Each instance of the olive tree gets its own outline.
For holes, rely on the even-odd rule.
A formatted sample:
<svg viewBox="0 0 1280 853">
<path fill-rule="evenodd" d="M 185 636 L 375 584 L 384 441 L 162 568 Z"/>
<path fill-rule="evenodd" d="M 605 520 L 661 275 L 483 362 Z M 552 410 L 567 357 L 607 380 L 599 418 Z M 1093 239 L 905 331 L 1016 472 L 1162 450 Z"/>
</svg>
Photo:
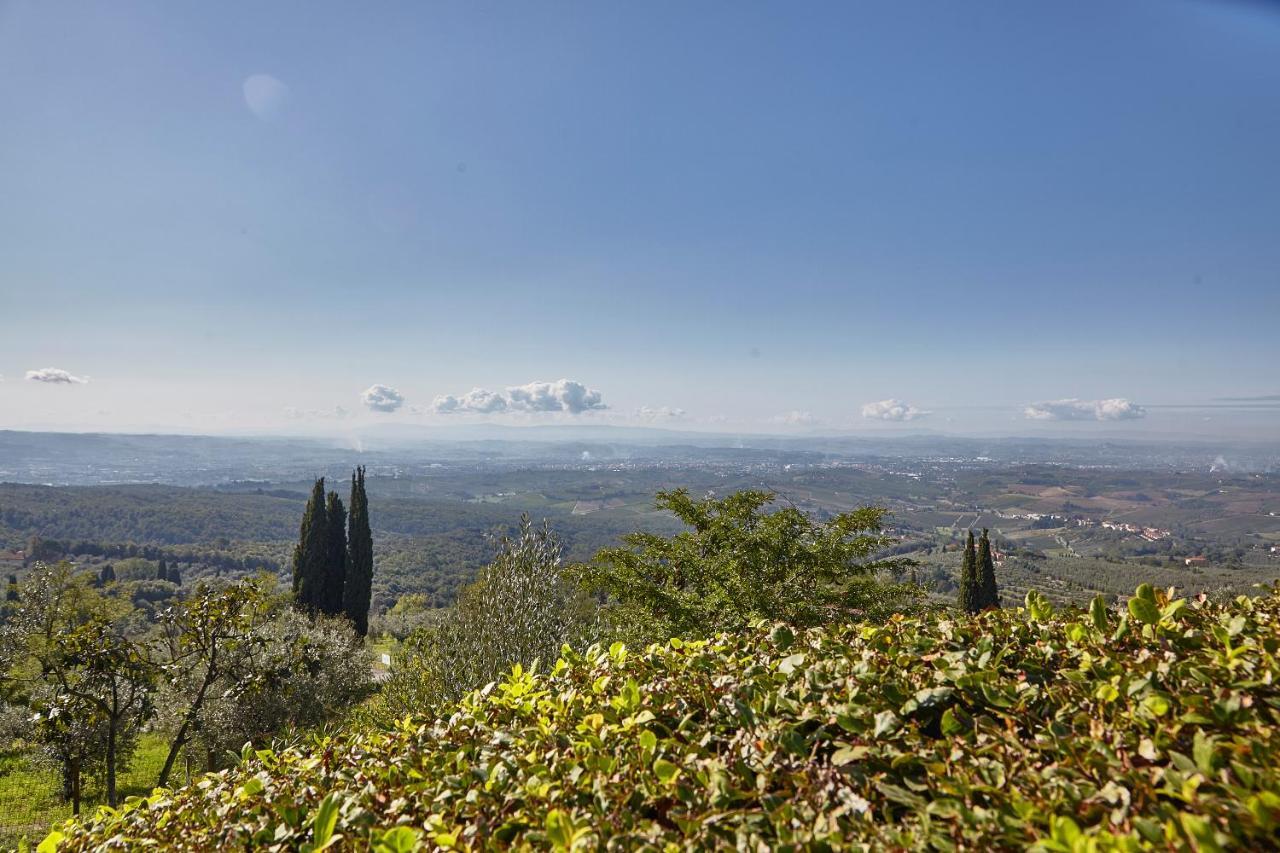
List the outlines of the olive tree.
<svg viewBox="0 0 1280 853">
<path fill-rule="evenodd" d="M 500 677 L 516 663 L 529 667 L 539 662 L 545 666 L 555 661 L 565 643 L 580 643 L 592 636 L 596 606 L 568 574 L 563 558 L 563 545 L 546 523 L 536 527 L 525 514 L 515 536 L 498 539 L 494 560 L 481 571 L 476 581 L 462 589 L 457 604 L 433 625 L 416 630 L 403 644 L 373 712 L 381 723 L 451 701 Z"/>
</svg>

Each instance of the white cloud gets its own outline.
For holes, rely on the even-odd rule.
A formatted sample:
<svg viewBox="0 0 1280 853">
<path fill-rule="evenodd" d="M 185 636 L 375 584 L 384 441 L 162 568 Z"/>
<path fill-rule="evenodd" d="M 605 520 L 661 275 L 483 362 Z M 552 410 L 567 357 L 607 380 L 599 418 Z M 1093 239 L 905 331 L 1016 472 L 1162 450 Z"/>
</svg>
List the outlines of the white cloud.
<svg viewBox="0 0 1280 853">
<path fill-rule="evenodd" d="M 778 415 L 772 418 L 770 422 L 774 423 L 792 426 L 812 426 L 820 423 L 820 419 L 813 415 L 810 411 L 793 410 Z"/>
<path fill-rule="evenodd" d="M 434 398 L 432 407 L 436 412 L 444 414 L 462 412 L 491 414 L 505 411 L 508 407 L 508 401 L 502 394 L 481 388 L 475 388 L 460 397 L 452 395 L 444 395 Z"/>
<path fill-rule="evenodd" d="M 917 408 L 900 400 L 892 398 L 865 404 L 861 407 L 861 414 L 864 418 L 898 422 L 909 421 L 927 416 L 932 413 Z"/>
<path fill-rule="evenodd" d="M 373 384 L 361 394 L 361 399 L 364 405 L 372 411 L 385 412 L 394 412 L 404 404 L 404 397 L 394 388 L 380 384 Z"/>
<path fill-rule="evenodd" d="M 654 407 L 642 406 L 636 410 L 635 415 L 637 419 L 654 422 L 659 421 L 681 420 L 686 418 L 687 414 L 684 409 L 673 407 Z"/>
<path fill-rule="evenodd" d="M 41 369 L 34 369 L 26 372 L 26 380 L 52 384 L 88 384 L 88 377 L 77 377 L 64 369 L 50 367 Z"/>
<path fill-rule="evenodd" d="M 503 393 L 477 387 L 462 396 L 442 395 L 433 399 L 432 408 L 438 414 L 468 413 L 473 414 L 493 414 L 507 412 L 565 412 L 576 415 L 586 411 L 606 409 L 601 393 L 574 380 L 562 379 L 555 382 L 531 382 L 524 385 L 508 387 Z"/>
<path fill-rule="evenodd" d="M 510 407 L 520 410 L 547 412 L 552 411 L 564 411 L 576 414 L 584 411 L 607 408 L 603 403 L 601 393 L 574 380 L 562 379 L 555 382 L 531 382 L 520 386 L 508 387 L 507 392 Z"/>
<path fill-rule="evenodd" d="M 1144 408 L 1125 398 L 1113 398 L 1098 400 L 1082 400 L 1073 398 L 1038 402 L 1026 406 L 1023 413 L 1027 419 L 1038 420 L 1077 421 L 1106 421 L 1139 419 L 1145 417 L 1147 413 Z"/>
</svg>

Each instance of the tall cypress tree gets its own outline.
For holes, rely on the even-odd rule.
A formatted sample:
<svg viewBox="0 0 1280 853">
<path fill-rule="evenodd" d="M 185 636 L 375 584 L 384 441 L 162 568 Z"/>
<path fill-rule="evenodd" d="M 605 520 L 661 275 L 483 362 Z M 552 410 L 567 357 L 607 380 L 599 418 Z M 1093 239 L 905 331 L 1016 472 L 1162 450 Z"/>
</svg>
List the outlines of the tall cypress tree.
<svg viewBox="0 0 1280 853">
<path fill-rule="evenodd" d="M 372 534 L 369 521 L 367 497 L 365 490 L 365 468 L 359 467 L 352 474 L 349 512 L 348 555 L 346 578 L 343 591 L 343 610 L 361 636 L 367 635 L 373 566 Z"/>
<path fill-rule="evenodd" d="M 18 580 L 16 574 L 10 574 L 8 577 L 8 583 L 6 591 L 5 600 L 9 602 L 18 602 L 20 599 Z"/>
<path fill-rule="evenodd" d="M 167 581 L 169 578 L 167 565 L 165 559 L 161 557 L 158 563 L 156 577 L 157 580 L 163 580 Z"/>
<path fill-rule="evenodd" d="M 982 609 L 980 595 L 977 559 L 973 531 L 969 530 L 963 558 L 958 599 L 960 607 L 968 613 L 977 613 Z"/>
<path fill-rule="evenodd" d="M 323 591 L 319 608 L 325 615 L 339 615 L 344 613 L 344 586 L 347 559 L 346 512 L 343 503 L 336 492 L 330 491 L 327 498 L 326 511 L 326 558 L 323 579 Z"/>
<path fill-rule="evenodd" d="M 994 564 L 988 530 L 984 527 L 980 542 L 978 552 L 978 573 L 979 609 L 995 608 L 1000 606 L 999 594 L 995 574 Z"/>
<path fill-rule="evenodd" d="M 295 548 L 292 562 L 293 576 L 293 590 L 295 605 L 313 615 L 320 606 L 323 587 L 324 568 L 327 560 L 327 517 L 324 477 L 316 480 L 300 526 L 299 541 Z"/>
</svg>

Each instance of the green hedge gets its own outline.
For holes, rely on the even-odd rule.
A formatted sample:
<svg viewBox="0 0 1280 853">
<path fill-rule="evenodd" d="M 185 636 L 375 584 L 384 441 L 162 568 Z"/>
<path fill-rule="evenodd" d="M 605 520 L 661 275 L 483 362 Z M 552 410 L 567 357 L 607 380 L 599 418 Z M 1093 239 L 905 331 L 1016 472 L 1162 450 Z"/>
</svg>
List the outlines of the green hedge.
<svg viewBox="0 0 1280 853">
<path fill-rule="evenodd" d="M 506 681 L 465 699 L 447 720 L 406 722 L 392 733 L 348 733 L 299 749 L 248 754 L 240 767 L 66 827 L 48 839 L 69 850 L 154 844 L 163 849 L 371 847 L 382 850 L 498 846 L 607 848 L 1025 848 L 1052 850 L 1272 847 L 1280 830 L 1280 669 L 1280 587 L 1256 599 L 1175 601 L 1144 586 L 1122 613 L 1104 607 L 1056 612 L 1032 592 L 1025 607 L 964 618 L 940 615 L 804 632 L 765 628 L 708 642 L 679 642 L 633 654 L 619 647 L 569 653 L 545 676 L 516 670 Z"/>
</svg>

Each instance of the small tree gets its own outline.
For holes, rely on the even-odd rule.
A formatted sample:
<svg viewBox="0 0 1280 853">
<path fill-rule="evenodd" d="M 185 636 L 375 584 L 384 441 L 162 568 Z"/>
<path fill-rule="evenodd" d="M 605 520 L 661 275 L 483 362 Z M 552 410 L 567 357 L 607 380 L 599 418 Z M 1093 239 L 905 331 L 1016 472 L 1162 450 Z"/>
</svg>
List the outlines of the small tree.
<svg viewBox="0 0 1280 853">
<path fill-rule="evenodd" d="M 458 603 L 436 627 L 416 630 L 407 641 L 384 687 L 372 716 L 384 723 L 455 699 L 500 677 L 514 665 L 532 666 L 536 661 L 549 666 L 558 656 L 563 644 L 583 641 L 593 627 L 595 606 L 565 573 L 562 544 L 546 524 L 536 528 L 524 514 L 516 537 L 499 539 L 494 561 L 482 570 L 478 579 L 462 590 Z"/>
<path fill-rule="evenodd" d="M 328 551 L 326 498 L 323 477 L 315 481 L 311 496 L 305 508 L 300 528 L 299 541 L 295 548 L 292 561 L 293 591 L 295 605 L 313 616 L 320 608 L 324 590 L 324 577 Z"/>
<path fill-rule="evenodd" d="M 979 609 L 999 608 L 1000 601 L 990 540 L 988 530 L 984 527 L 979 545 L 977 558 L 978 566 L 978 575 Z"/>
<path fill-rule="evenodd" d="M 105 586 L 116 581 L 116 575 L 112 564 L 108 563 L 101 568 L 99 575 L 99 586 Z"/>
<path fill-rule="evenodd" d="M 169 581 L 169 574 L 167 565 L 165 560 L 162 556 L 158 562 L 156 573 L 156 580 L 165 581 Z"/>
<path fill-rule="evenodd" d="M 328 492 L 326 507 L 326 557 L 320 595 L 319 611 L 327 615 L 335 616 L 343 614 L 343 594 L 347 561 L 346 508 L 336 492 Z"/>
<path fill-rule="evenodd" d="M 16 574 L 10 574 L 8 577 L 8 582 L 6 590 L 5 599 L 8 602 L 15 603 L 20 601 L 19 586 Z"/>
<path fill-rule="evenodd" d="M 973 531 L 969 529 L 963 557 L 958 596 L 958 603 L 963 610 L 968 613 L 978 613 L 982 608 L 981 593 L 976 550 Z"/>
<path fill-rule="evenodd" d="M 624 537 L 625 547 L 600 550 L 593 563 L 580 569 L 586 585 L 607 595 L 624 633 L 639 639 L 658 639 L 674 636 L 702 636 L 719 631 L 742 630 L 753 620 L 768 619 L 805 627 L 863 612 L 862 602 L 875 601 L 887 588 L 874 580 L 878 572 L 901 570 L 912 563 L 907 559 L 878 559 L 874 556 L 895 541 L 884 533 L 886 509 L 867 507 L 840 514 L 820 524 L 792 505 L 765 512 L 776 496 L 768 491 L 742 491 L 724 498 L 692 499 L 685 489 L 657 493 L 657 508 L 671 512 L 691 529 L 670 538 L 637 532 Z"/>
<path fill-rule="evenodd" d="M 352 475 L 349 505 L 347 546 L 348 554 L 343 591 L 343 609 L 359 635 L 364 636 L 368 633 L 368 617 L 371 598 L 372 576 L 374 570 L 372 536 L 369 518 L 368 500 L 365 488 L 365 469 L 359 466 Z"/>
<path fill-rule="evenodd" d="M 181 586 L 182 580 L 180 571 L 177 565 L 175 564 L 170 567 L 168 580 L 176 585 Z"/>
<path fill-rule="evenodd" d="M 155 669 L 142 646 L 124 637 L 107 622 L 94 620 L 69 631 L 60 632 L 39 656 L 43 671 L 53 688 L 51 699 L 41 712 L 42 729 L 47 739 L 58 740 L 69 737 L 75 742 L 68 752 L 85 751 L 91 753 L 100 735 L 107 801 L 110 806 L 117 805 L 117 772 L 130 754 L 140 726 L 149 718 L 152 710 L 151 691 L 155 681 Z M 72 780 L 73 808 L 78 814 L 81 762 L 76 763 Z"/>
<path fill-rule="evenodd" d="M 214 590 L 201 586 L 192 596 L 163 613 L 161 623 L 168 659 L 164 669 L 170 695 L 170 711 L 175 719 L 174 734 L 156 786 L 165 787 L 177 757 L 198 727 L 216 685 L 239 668 L 261 640 L 252 630 L 268 617 L 269 598 L 259 581 L 246 580 L 224 589 Z"/>
<path fill-rule="evenodd" d="M 288 607 L 278 609 L 252 629 L 252 641 L 245 645 L 246 651 L 226 673 L 202 715 L 196 739 L 210 756 L 224 755 L 227 751 L 238 751 L 247 742 L 266 744 L 275 736 L 292 728 L 313 728 L 341 718 L 342 714 L 368 696 L 373 687 L 371 654 L 344 618 L 310 617 Z"/>
</svg>

